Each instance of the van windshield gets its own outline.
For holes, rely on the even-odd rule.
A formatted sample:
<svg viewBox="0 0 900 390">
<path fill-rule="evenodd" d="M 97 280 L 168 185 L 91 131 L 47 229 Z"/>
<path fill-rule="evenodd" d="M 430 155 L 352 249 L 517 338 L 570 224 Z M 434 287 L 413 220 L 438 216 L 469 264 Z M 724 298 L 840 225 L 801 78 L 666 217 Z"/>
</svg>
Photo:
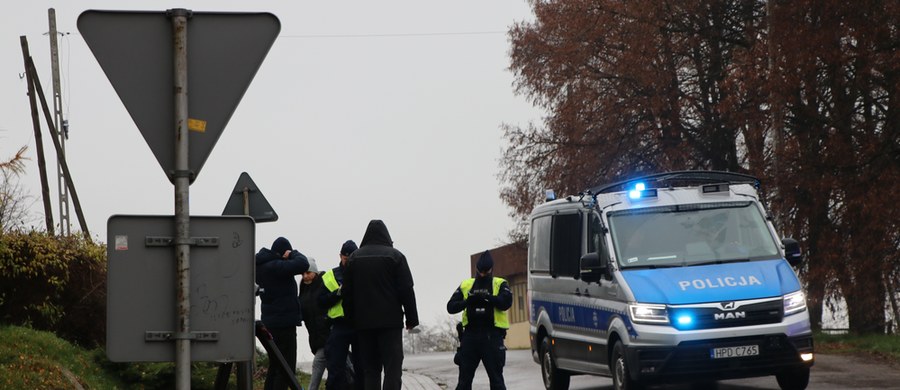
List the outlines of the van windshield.
<svg viewBox="0 0 900 390">
<path fill-rule="evenodd" d="M 780 254 L 776 242 L 759 210 L 751 201 L 692 204 L 645 208 L 610 212 L 608 218 L 616 256 L 622 268 L 642 267 L 665 267 L 710 264 L 735 261 L 745 261 L 778 258 Z"/>
</svg>

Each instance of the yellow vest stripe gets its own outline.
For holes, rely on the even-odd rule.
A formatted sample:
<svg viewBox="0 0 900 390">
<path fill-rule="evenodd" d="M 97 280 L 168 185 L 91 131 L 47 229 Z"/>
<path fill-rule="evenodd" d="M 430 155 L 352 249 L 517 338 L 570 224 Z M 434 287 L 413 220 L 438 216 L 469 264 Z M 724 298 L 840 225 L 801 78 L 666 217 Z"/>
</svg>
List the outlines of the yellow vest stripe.
<svg viewBox="0 0 900 390">
<path fill-rule="evenodd" d="M 330 292 L 334 292 L 336 290 L 340 287 L 335 278 L 333 270 L 329 270 L 322 276 L 324 285 Z M 342 305 L 342 299 L 330 308 L 327 313 L 327 317 L 332 319 L 342 317 L 344 316 L 344 313 Z"/>
</svg>

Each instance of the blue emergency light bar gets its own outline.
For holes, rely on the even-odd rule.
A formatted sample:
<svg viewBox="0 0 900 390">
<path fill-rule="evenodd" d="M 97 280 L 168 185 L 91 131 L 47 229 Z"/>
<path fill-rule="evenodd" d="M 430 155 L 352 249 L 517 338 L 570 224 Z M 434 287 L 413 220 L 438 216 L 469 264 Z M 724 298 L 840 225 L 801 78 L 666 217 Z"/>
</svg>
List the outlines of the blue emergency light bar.
<svg viewBox="0 0 900 390">
<path fill-rule="evenodd" d="M 592 194 L 597 194 L 624 191 L 630 191 L 634 183 L 654 183 L 652 187 L 659 188 L 691 186 L 698 186 L 706 184 L 716 184 L 725 183 L 733 185 L 740 184 L 749 184 L 756 188 L 760 185 L 759 179 L 749 175 L 734 172 L 714 171 L 674 171 L 647 175 L 640 177 L 634 177 L 627 180 L 594 187 L 588 191 Z M 722 191 L 728 190 L 724 185 L 716 189 Z M 713 190 L 712 187 L 706 190 Z"/>
<path fill-rule="evenodd" d="M 646 189 L 645 183 L 641 182 L 636 182 L 632 190 L 631 189 L 628 193 L 629 198 L 633 200 L 649 198 L 656 198 L 658 194 L 656 189 Z"/>
</svg>

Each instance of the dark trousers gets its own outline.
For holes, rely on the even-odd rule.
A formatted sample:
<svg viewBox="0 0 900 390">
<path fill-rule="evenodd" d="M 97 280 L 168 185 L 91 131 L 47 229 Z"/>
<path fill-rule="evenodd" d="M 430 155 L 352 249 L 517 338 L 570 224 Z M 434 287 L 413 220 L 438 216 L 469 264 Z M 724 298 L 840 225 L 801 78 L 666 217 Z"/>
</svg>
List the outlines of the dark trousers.
<svg viewBox="0 0 900 390">
<path fill-rule="evenodd" d="M 275 344 L 290 368 L 293 376 L 296 369 L 297 353 L 297 338 L 295 325 L 288 327 L 275 328 L 269 327 L 268 329 L 272 336 Z M 269 365 L 264 387 L 265 390 L 284 390 L 289 388 L 290 381 L 284 374 L 275 356 L 269 356 Z"/>
<path fill-rule="evenodd" d="M 328 373 L 326 384 L 326 389 L 330 390 L 363 389 L 363 368 L 360 362 L 356 331 L 348 324 L 343 321 L 337 321 L 332 326 L 331 331 L 325 345 L 326 366 Z M 346 371 L 348 354 L 352 347 L 353 352 L 351 360 L 354 367 L 355 373 L 353 386 L 349 386 L 347 382 L 347 375 Z"/>
<path fill-rule="evenodd" d="M 480 361 L 484 364 L 490 383 L 490 390 L 506 390 L 503 375 L 503 368 L 505 364 L 506 350 L 504 345 L 505 331 L 494 328 L 473 328 L 463 331 L 459 353 L 459 375 L 456 390 L 471 390 L 474 376 Z"/>
<path fill-rule="evenodd" d="M 401 381 L 403 356 L 402 337 L 402 328 L 386 328 L 384 329 L 376 329 L 358 330 L 358 335 L 363 368 L 364 368 L 365 390 L 400 390 L 402 385 Z M 384 373 L 383 388 L 381 381 L 382 369 Z"/>
</svg>

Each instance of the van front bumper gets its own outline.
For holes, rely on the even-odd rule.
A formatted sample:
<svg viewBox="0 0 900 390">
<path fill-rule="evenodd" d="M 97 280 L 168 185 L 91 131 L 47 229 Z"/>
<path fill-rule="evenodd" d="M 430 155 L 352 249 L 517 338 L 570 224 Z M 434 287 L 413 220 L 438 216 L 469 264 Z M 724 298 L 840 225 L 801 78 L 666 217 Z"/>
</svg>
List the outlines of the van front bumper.
<svg viewBox="0 0 900 390">
<path fill-rule="evenodd" d="M 815 360 L 803 361 L 800 354 L 813 352 L 813 340 L 811 335 L 790 337 L 782 335 L 762 335 L 717 339 L 684 341 L 673 347 L 627 346 L 625 352 L 632 379 L 646 383 L 661 382 L 691 382 L 701 378 L 705 380 L 716 380 L 773 375 L 787 370 L 811 367 Z M 759 348 L 759 354 L 755 356 L 724 358 L 712 358 L 711 351 L 715 348 L 743 346 L 756 344 Z"/>
</svg>

